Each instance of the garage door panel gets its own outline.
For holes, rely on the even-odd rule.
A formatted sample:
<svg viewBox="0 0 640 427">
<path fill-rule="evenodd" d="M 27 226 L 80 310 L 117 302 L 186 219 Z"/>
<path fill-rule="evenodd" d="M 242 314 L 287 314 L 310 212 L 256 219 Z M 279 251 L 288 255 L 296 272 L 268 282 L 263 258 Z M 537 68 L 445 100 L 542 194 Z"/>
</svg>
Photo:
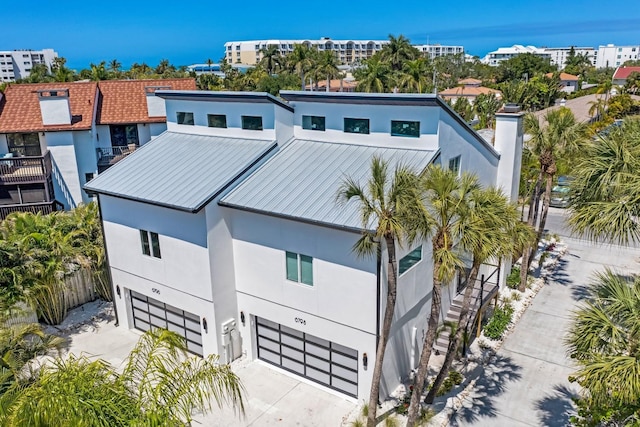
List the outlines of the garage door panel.
<svg viewBox="0 0 640 427">
<path fill-rule="evenodd" d="M 203 356 L 202 338 L 199 320 L 199 316 L 182 310 L 136 292 L 130 290 L 131 305 L 135 328 L 146 332 L 152 328 L 165 328 L 187 339 L 187 348 L 190 352 Z"/>
<path fill-rule="evenodd" d="M 333 343 L 329 341 L 256 316 L 256 323 L 258 358 L 281 367 L 287 370 L 354 397 L 357 397 L 358 365 L 358 351 Z"/>
</svg>

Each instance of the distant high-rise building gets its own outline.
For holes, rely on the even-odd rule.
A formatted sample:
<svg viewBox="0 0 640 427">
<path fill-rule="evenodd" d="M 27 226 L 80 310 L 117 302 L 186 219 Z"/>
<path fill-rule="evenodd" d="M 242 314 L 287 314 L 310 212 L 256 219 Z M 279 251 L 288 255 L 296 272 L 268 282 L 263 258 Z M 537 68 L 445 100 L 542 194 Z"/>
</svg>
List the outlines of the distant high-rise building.
<svg viewBox="0 0 640 427">
<path fill-rule="evenodd" d="M 7 82 L 25 78 L 29 76 L 34 65 L 41 64 L 45 64 L 50 72 L 54 58 L 58 57 L 58 53 L 51 49 L 44 49 L 42 50 L 24 50 L 0 51 L 0 82 Z"/>
<path fill-rule="evenodd" d="M 389 40 L 335 40 L 325 37 L 318 40 L 307 39 L 291 40 L 277 40 L 279 39 L 244 41 L 232 41 L 225 43 L 225 59 L 230 64 L 256 65 L 263 57 L 261 50 L 271 46 L 276 46 L 280 55 L 285 55 L 292 52 L 296 44 L 303 45 L 314 48 L 320 51 L 333 51 L 339 61 L 345 64 L 352 64 L 371 57 L 375 53 L 381 50 L 385 44 L 389 44 Z M 433 58 L 446 55 L 464 53 L 464 46 L 446 46 L 435 44 L 413 45 L 426 56 Z"/>
<path fill-rule="evenodd" d="M 627 61 L 640 59 L 639 52 L 640 54 L 640 45 L 617 46 L 612 44 L 599 46 L 597 56 L 596 65 L 595 63 L 596 68 L 606 68 L 608 67 L 615 68 L 622 65 Z"/>
</svg>

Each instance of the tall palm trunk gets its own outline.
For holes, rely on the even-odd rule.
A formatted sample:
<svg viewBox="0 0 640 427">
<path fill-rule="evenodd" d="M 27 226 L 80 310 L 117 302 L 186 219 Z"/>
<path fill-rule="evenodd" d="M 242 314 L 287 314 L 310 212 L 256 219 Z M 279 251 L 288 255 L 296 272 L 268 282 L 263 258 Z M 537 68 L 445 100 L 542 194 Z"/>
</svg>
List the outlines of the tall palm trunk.
<svg viewBox="0 0 640 427">
<path fill-rule="evenodd" d="M 543 207 L 538 230 L 537 233 L 537 237 L 536 241 L 539 242 L 542 237 L 546 223 L 546 221 L 550 204 L 550 196 L 552 189 L 553 174 L 547 171 L 546 176 L 546 187 L 543 199 Z M 555 170 L 555 165 L 551 165 L 549 169 Z"/>
<path fill-rule="evenodd" d="M 327 75 L 327 81 L 326 88 L 326 92 L 330 92 L 330 75 Z"/>
<path fill-rule="evenodd" d="M 532 244 L 526 246 L 523 250 L 520 273 L 520 283 L 518 289 L 520 292 L 524 292 L 526 288 L 528 272 L 533 254 L 534 254 L 537 249 L 538 242 L 537 240 Z M 528 216 L 528 225 L 535 228 L 535 225 L 537 221 L 540 200 L 539 195 L 544 175 L 544 169 L 542 166 L 531 198 Z"/>
<path fill-rule="evenodd" d="M 433 347 L 436 337 L 439 317 L 441 309 L 441 292 L 442 282 L 438 278 L 441 263 L 434 264 L 434 280 L 432 294 L 432 302 L 430 316 L 428 322 L 428 330 L 423 345 L 420 358 L 418 371 L 414 380 L 413 389 L 408 414 L 407 427 L 414 427 L 421 408 L 420 402 L 425 384 L 426 377 L 428 373 L 429 362 Z M 433 252 L 436 253 L 435 247 Z"/>
<path fill-rule="evenodd" d="M 301 91 L 304 91 L 305 89 L 305 75 L 304 70 L 301 70 Z"/>
<path fill-rule="evenodd" d="M 368 410 L 367 427 L 374 427 L 376 424 L 376 416 L 379 394 L 380 382 L 385 351 L 388 342 L 395 308 L 397 293 L 397 276 L 395 242 L 392 236 L 386 235 L 385 240 L 388 254 L 387 277 L 387 287 L 388 287 L 386 304 L 384 316 L 377 347 Z"/>
<path fill-rule="evenodd" d="M 425 399 L 426 404 L 433 403 L 436 394 L 442 383 L 447 376 L 453 361 L 456 357 L 458 346 L 462 338 L 471 314 L 471 306 L 473 289 L 479 272 L 480 262 L 474 259 L 471 270 L 468 276 L 460 314 L 455 334 L 451 337 L 443 365 Z"/>
</svg>

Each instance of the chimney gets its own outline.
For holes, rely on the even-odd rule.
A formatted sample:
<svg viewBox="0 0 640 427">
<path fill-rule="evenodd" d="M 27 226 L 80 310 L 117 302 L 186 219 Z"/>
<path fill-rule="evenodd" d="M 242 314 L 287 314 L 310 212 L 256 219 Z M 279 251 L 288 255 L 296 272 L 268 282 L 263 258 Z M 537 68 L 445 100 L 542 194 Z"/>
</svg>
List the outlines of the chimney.
<svg viewBox="0 0 640 427">
<path fill-rule="evenodd" d="M 166 107 L 164 99 L 156 96 L 155 93 L 158 90 L 170 90 L 172 86 L 146 86 L 145 91 L 147 104 L 148 116 L 151 117 L 166 117 Z"/>
<path fill-rule="evenodd" d="M 47 89 L 37 91 L 42 119 L 43 125 L 70 125 L 72 117 L 71 113 L 68 89 Z"/>
<path fill-rule="evenodd" d="M 494 147 L 500 155 L 500 159 L 497 174 L 496 185 L 502 189 L 512 202 L 516 202 L 518 197 L 523 145 L 523 114 L 520 110 L 519 106 L 515 104 L 507 104 L 502 110 L 496 114 L 495 137 Z"/>
</svg>

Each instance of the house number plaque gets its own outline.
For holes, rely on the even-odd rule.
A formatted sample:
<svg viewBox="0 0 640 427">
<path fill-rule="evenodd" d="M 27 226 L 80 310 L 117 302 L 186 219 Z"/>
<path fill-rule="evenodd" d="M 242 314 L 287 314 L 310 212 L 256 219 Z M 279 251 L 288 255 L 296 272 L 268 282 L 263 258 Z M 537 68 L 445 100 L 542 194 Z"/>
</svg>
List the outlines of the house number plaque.
<svg viewBox="0 0 640 427">
<path fill-rule="evenodd" d="M 306 320 L 302 318 L 298 317 L 297 317 L 293 320 L 297 323 L 298 323 L 302 325 L 306 325 Z"/>
</svg>

